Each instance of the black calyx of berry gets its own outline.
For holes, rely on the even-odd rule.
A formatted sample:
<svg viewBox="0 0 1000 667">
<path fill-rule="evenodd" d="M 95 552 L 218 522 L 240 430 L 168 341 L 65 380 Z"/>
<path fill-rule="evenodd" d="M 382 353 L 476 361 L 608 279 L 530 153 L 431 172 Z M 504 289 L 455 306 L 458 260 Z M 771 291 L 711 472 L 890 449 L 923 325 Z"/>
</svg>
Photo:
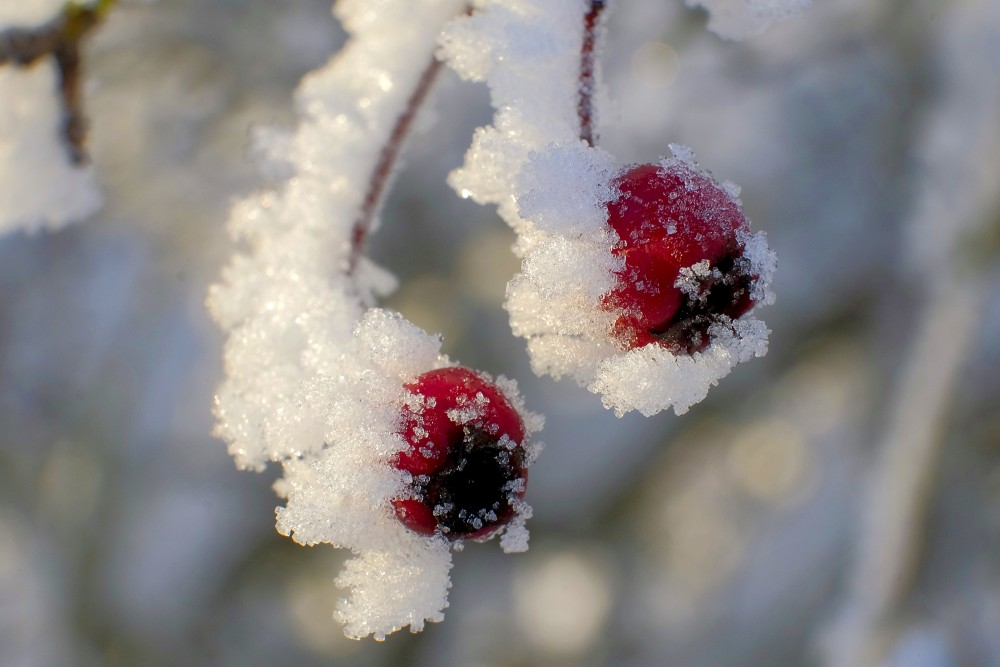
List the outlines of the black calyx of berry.
<svg viewBox="0 0 1000 667">
<path fill-rule="evenodd" d="M 676 313 L 664 326 L 650 330 L 651 334 L 661 340 L 668 349 L 678 353 L 691 354 L 702 351 L 710 345 L 709 330 L 713 325 L 739 318 L 752 308 L 751 290 L 754 279 L 743 256 L 742 247 L 735 247 L 710 267 L 710 274 L 698 281 L 697 289 L 685 293 L 685 299 Z"/>
<path fill-rule="evenodd" d="M 500 441 L 478 428 L 465 426 L 462 441 L 452 446 L 446 466 L 434 475 L 417 478 L 414 489 L 425 505 L 432 508 L 438 526 L 449 539 L 459 539 L 471 536 L 481 536 L 492 527 L 499 527 L 509 522 L 515 513 L 513 502 L 517 496 L 518 480 L 524 477 L 523 451 L 519 444 L 508 448 L 509 440 Z"/>
</svg>

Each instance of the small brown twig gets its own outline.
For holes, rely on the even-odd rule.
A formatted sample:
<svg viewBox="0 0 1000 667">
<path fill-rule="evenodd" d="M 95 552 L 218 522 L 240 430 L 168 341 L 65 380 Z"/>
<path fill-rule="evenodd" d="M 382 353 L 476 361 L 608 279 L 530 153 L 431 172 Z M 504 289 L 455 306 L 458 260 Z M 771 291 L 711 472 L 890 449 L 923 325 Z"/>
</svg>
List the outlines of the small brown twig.
<svg viewBox="0 0 1000 667">
<path fill-rule="evenodd" d="M 53 56 L 59 72 L 59 94 L 63 110 L 62 134 L 71 160 L 76 165 L 88 161 L 85 146 L 88 126 L 83 111 L 82 83 L 83 75 L 81 50 L 82 42 L 101 22 L 115 4 L 115 0 L 100 0 L 91 6 L 67 5 L 59 16 L 44 25 L 34 28 L 13 28 L 0 32 L 0 66 L 9 63 L 19 67 L 30 67 L 46 56 Z"/>
</svg>

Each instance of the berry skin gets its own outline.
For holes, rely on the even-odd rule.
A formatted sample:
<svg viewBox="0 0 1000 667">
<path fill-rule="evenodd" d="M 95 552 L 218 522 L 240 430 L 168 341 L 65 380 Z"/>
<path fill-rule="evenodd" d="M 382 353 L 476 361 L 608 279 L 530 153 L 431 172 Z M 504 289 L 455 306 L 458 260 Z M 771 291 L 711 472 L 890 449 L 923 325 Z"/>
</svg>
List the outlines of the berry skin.
<svg viewBox="0 0 1000 667">
<path fill-rule="evenodd" d="M 527 470 L 524 446 L 525 428 L 520 415 L 498 388 L 469 368 L 451 367 L 426 372 L 405 387 L 417 400 L 404 405 L 400 432 L 408 446 L 392 460 L 396 468 L 412 475 L 409 497 L 392 500 L 397 517 L 408 528 L 425 536 L 439 532 L 449 539 L 486 539 L 511 521 L 515 514 L 515 502 L 524 496 L 527 480 Z"/>
<path fill-rule="evenodd" d="M 694 354 L 709 346 L 709 326 L 739 318 L 754 306 L 750 291 L 756 279 L 743 255 L 745 247 L 739 238 L 749 232 L 749 223 L 736 200 L 708 174 L 681 160 L 673 160 L 663 165 L 642 165 L 630 169 L 612 181 L 617 196 L 607 204 L 609 223 L 621 240 L 611 249 L 614 256 L 624 260 L 624 266 L 616 271 L 616 286 L 602 298 L 602 307 L 619 314 L 612 328 L 612 338 L 620 348 L 627 350 L 654 344 L 663 345 L 675 354 Z"/>
</svg>

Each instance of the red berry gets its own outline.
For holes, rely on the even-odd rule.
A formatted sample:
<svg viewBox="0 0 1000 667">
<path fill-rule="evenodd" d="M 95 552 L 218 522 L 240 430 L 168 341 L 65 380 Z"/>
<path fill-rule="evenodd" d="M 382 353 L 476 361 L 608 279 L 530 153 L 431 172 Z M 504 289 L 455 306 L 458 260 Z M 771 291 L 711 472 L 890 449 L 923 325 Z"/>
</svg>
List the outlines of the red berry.
<svg viewBox="0 0 1000 667">
<path fill-rule="evenodd" d="M 602 306 L 618 313 L 611 335 L 618 346 L 627 350 L 658 343 L 676 354 L 692 354 L 708 347 L 710 325 L 738 318 L 752 308 L 751 287 L 756 279 L 743 255 L 744 245 L 738 238 L 749 231 L 749 223 L 736 200 L 708 174 L 686 162 L 675 159 L 665 165 L 643 165 L 631 168 L 612 182 L 617 197 L 607 204 L 609 223 L 620 239 L 611 252 L 625 263 L 616 273 L 616 286 L 602 298 Z"/>
<path fill-rule="evenodd" d="M 431 535 L 438 531 L 450 539 L 485 539 L 510 522 L 515 514 L 515 502 L 524 496 L 527 479 L 526 457 L 524 448 L 525 428 L 520 415 L 496 385 L 467 368 L 452 367 L 426 372 L 405 387 L 416 398 L 404 406 L 400 432 L 408 446 L 394 460 L 395 467 L 412 475 L 408 497 L 392 500 L 395 512 L 402 523 L 417 533 Z"/>
</svg>

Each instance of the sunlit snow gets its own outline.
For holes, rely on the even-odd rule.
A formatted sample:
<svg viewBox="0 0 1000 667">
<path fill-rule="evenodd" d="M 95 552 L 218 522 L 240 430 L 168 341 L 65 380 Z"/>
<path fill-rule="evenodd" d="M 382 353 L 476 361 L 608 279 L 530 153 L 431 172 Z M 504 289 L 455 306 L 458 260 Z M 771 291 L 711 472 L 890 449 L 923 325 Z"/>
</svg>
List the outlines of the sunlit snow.
<svg viewBox="0 0 1000 667">
<path fill-rule="evenodd" d="M 296 95 L 301 122 L 291 137 L 272 131 L 258 136 L 260 155 L 266 155 L 293 174 L 282 186 L 233 205 L 229 229 L 248 249 L 233 258 L 207 299 L 210 311 L 229 335 L 225 350 L 226 376 L 216 397 L 217 434 L 227 441 L 238 466 L 260 470 L 270 461 L 282 464 L 283 477 L 274 487 L 287 502 L 277 510 L 277 529 L 303 545 L 329 543 L 355 552 L 337 582 L 351 591 L 336 610 L 348 636 L 380 638 L 404 626 L 420 631 L 426 621 L 441 621 L 449 587 L 450 545 L 440 536 L 424 537 L 408 531 L 394 516 L 390 500 L 401 495 L 405 474 L 388 463 L 405 445 L 398 432 L 407 384 L 425 371 L 452 364 L 440 351 L 440 341 L 394 313 L 371 307 L 375 296 L 392 289 L 393 279 L 365 259 L 352 274 L 348 271 L 353 226 L 379 154 L 435 48 L 435 38 L 443 22 L 464 9 L 460 0 L 385 0 L 374 7 L 367 1 L 338 3 L 335 12 L 354 37 L 329 64 L 305 77 Z M 511 552 L 526 547 L 525 521 L 531 509 L 522 503 L 500 546 Z M 541 427 L 540 419 L 525 410 L 514 383 L 501 380 L 497 383 L 521 413 L 528 433 Z"/>
</svg>

